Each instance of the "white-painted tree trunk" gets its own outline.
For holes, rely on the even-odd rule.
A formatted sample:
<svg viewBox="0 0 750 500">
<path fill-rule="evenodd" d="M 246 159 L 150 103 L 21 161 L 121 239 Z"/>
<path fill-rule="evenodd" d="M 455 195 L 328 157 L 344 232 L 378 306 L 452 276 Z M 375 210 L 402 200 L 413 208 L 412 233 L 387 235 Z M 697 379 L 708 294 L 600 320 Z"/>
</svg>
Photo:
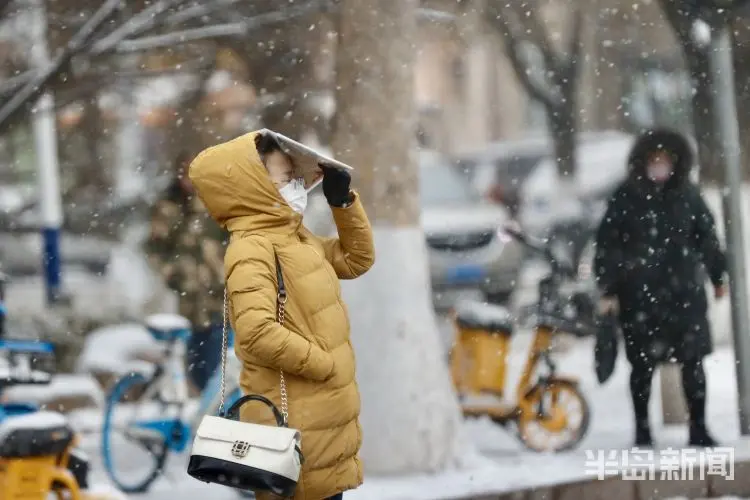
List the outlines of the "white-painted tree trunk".
<svg viewBox="0 0 750 500">
<path fill-rule="evenodd" d="M 424 236 L 419 228 L 375 228 L 376 264 L 366 275 L 354 281 L 342 282 L 351 317 L 352 338 L 357 356 L 357 373 L 362 399 L 361 421 L 364 431 L 362 457 L 367 473 L 386 474 L 432 471 L 459 465 L 458 457 L 465 455 L 461 449 L 461 429 L 462 419 L 448 373 L 446 356 L 442 345 L 428 292 L 429 284 Z"/>
<path fill-rule="evenodd" d="M 376 256 L 374 268 L 358 279 L 344 284 L 345 298 L 349 306 L 353 342 L 358 356 L 357 375 L 361 390 L 364 439 L 361 455 L 367 474 L 388 475 L 430 472 L 464 464 L 458 459 L 472 456 L 461 452 L 460 445 L 469 443 L 461 438 L 462 416 L 450 379 L 447 360 L 441 342 L 432 303 L 425 237 L 420 227 L 419 170 L 416 159 L 416 115 L 414 101 L 414 74 L 418 0 L 340 0 L 338 12 L 338 43 L 336 61 L 336 108 L 332 149 L 337 158 L 355 167 L 354 182 L 374 227 Z"/>
</svg>

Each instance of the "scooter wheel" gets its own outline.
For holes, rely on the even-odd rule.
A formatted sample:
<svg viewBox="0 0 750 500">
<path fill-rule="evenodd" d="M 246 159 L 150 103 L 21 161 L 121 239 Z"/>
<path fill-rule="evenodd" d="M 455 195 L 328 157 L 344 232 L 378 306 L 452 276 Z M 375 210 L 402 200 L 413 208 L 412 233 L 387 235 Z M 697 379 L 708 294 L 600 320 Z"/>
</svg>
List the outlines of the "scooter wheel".
<svg viewBox="0 0 750 500">
<path fill-rule="evenodd" d="M 530 391 L 520 406 L 521 410 L 517 423 L 518 434 L 521 441 L 527 448 L 539 452 L 560 452 L 575 448 L 587 434 L 590 421 L 590 409 L 586 399 L 576 383 L 564 380 L 551 380 L 539 384 Z"/>
</svg>

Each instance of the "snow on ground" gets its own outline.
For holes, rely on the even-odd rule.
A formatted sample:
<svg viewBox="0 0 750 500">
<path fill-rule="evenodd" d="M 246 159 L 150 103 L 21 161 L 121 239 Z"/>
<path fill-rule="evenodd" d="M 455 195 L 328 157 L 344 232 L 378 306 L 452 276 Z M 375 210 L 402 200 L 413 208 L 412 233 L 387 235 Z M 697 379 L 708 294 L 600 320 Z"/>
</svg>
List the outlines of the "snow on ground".
<svg viewBox="0 0 750 500">
<path fill-rule="evenodd" d="M 486 466 L 471 470 L 404 478 L 368 478 L 360 489 L 347 493 L 347 500 L 433 500 L 454 498 L 469 494 L 482 495 L 581 480 L 587 477 L 585 450 L 619 450 L 631 447 L 633 434 L 629 394 L 627 388 L 628 368 L 623 356 L 619 361 L 614 375 L 606 385 L 599 386 L 594 376 L 592 339 L 576 342 L 571 349 L 557 356 L 560 373 L 578 377 L 592 409 L 592 418 L 589 434 L 577 450 L 560 454 L 537 454 L 524 449 L 514 435 L 484 419 L 465 422 L 467 435 L 492 462 L 492 466 Z M 739 440 L 733 352 L 723 347 L 707 359 L 709 390 L 709 420 L 712 431 L 723 444 L 735 446 L 737 457 L 750 458 L 750 441 Z M 184 470 L 186 457 L 171 457 L 165 478 L 158 481 L 149 493 L 131 497 L 146 500 L 171 500 L 177 491 L 184 500 L 196 500 L 208 495 L 214 500 L 237 499 L 235 492 L 219 487 L 200 483 L 186 476 Z M 652 418 L 658 448 L 680 448 L 687 442 L 687 432 L 684 427 L 665 427 L 661 425 L 659 384 L 655 384 L 652 405 Z M 518 377 L 532 338 L 528 333 L 521 332 L 514 338 L 508 385 L 510 394 Z M 95 482 L 107 484 L 98 456 L 99 437 L 89 426 L 84 445 L 94 459 Z M 445 325 L 441 326 L 446 339 L 449 332 Z"/>
<path fill-rule="evenodd" d="M 592 409 L 591 428 L 578 450 L 556 455 L 540 454 L 526 451 L 512 433 L 484 419 L 465 422 L 467 435 L 493 463 L 491 467 L 406 478 L 368 478 L 361 488 L 346 494 L 348 500 L 394 500 L 447 499 L 473 493 L 478 495 L 579 480 L 586 477 L 585 450 L 618 450 L 631 447 L 633 434 L 628 386 L 628 367 L 623 355 L 619 360 L 616 372 L 605 386 L 598 385 L 594 376 L 592 343 L 590 339 L 577 342 L 569 351 L 557 354 L 560 373 L 578 377 Z M 723 444 L 734 446 L 738 457 L 750 458 L 750 441 L 739 439 L 736 386 L 730 329 L 729 300 L 713 304 L 710 313 L 718 351 L 707 359 L 709 398 L 708 416 L 712 431 Z M 141 325 L 129 324 L 102 329 L 93 333 L 81 359 L 81 370 L 124 366 L 123 360 L 132 358 L 134 353 L 154 348 L 154 342 Z M 184 500 L 212 499 L 227 500 L 240 498 L 233 491 L 193 480 L 184 473 L 185 457 L 171 457 L 165 476 L 147 494 L 129 497 L 145 500 L 172 500 L 177 493 Z M 97 432 L 100 416 L 88 409 L 70 415 L 73 425 L 85 432 L 83 445 L 93 459 L 93 483 L 108 485 L 98 452 L 100 437 Z M 659 449 L 683 447 L 687 439 L 687 430 L 683 427 L 665 427 L 660 425 L 660 385 L 655 383 L 652 404 L 652 420 Z M 121 265 L 109 285 L 109 289 L 131 287 L 128 294 L 145 300 L 147 286 L 142 276 L 129 276 L 126 271 L 132 256 L 122 255 Z M 514 339 L 507 393 L 513 394 L 513 385 L 520 373 L 532 337 L 521 332 Z M 533 284 L 544 269 L 533 267 L 526 270 L 521 302 L 528 303 L 535 295 Z M 717 190 L 706 190 L 707 201 L 720 222 L 720 198 Z M 57 392 L 78 384 L 62 377 L 50 389 Z M 24 294 L 9 293 L 10 298 L 23 303 L 42 303 Z M 451 338 L 450 326 L 441 321 L 440 331 L 447 348 Z M 87 301 L 101 299 L 103 288 L 88 288 Z"/>
<path fill-rule="evenodd" d="M 567 475 L 572 479 L 584 476 L 585 450 L 617 450 L 629 448 L 632 444 L 634 430 L 631 418 L 631 406 L 628 388 L 629 369 L 625 360 L 621 354 L 614 376 L 603 386 L 598 384 L 594 375 L 592 338 L 581 342 L 568 353 L 558 356 L 560 372 L 580 377 L 581 387 L 591 406 L 592 418 L 589 433 L 577 451 L 553 456 L 526 452 L 515 439 L 500 429 L 495 428 L 487 421 L 468 422 L 467 426 L 482 450 L 501 464 L 508 467 L 517 466 L 519 459 L 530 466 L 523 469 L 534 472 L 527 480 L 532 481 L 547 475 L 538 473 L 549 462 L 555 463 L 558 471 L 555 476 Z M 750 456 L 750 442 L 739 440 L 736 391 L 733 352 L 724 347 L 706 359 L 709 387 L 708 419 L 712 431 L 721 442 L 728 445 L 736 445 L 736 452 L 741 456 Z M 660 385 L 655 383 L 651 406 L 651 415 L 658 449 L 684 447 L 687 440 L 687 429 L 683 426 L 667 427 L 661 426 Z M 520 361 L 516 355 L 513 368 L 517 378 Z"/>
<path fill-rule="evenodd" d="M 539 454 L 525 450 L 514 435 L 485 419 L 466 422 L 465 427 L 468 436 L 492 462 L 491 467 L 406 478 L 368 478 L 360 489 L 347 493 L 347 499 L 409 500 L 446 499 L 468 494 L 480 495 L 584 479 L 587 474 L 585 459 L 585 450 L 618 450 L 630 447 L 633 435 L 630 400 L 628 390 L 628 367 L 623 355 L 619 360 L 616 372 L 606 385 L 600 387 L 594 376 L 592 339 L 575 341 L 571 349 L 556 356 L 561 374 L 578 377 L 592 409 L 591 425 L 588 436 L 577 450 L 557 455 Z M 750 442 L 739 440 L 734 363 L 732 351 L 726 345 L 706 360 L 709 386 L 709 420 L 713 432 L 723 443 L 736 446 L 738 455 L 750 457 Z M 115 367 L 139 349 L 155 348 L 154 342 L 141 325 L 129 324 L 101 329 L 93 333 L 82 358 L 82 367 Z M 146 500 L 171 500 L 177 491 L 184 500 L 192 500 L 210 496 L 213 500 L 238 499 L 234 491 L 197 482 L 185 475 L 186 456 L 170 457 L 165 476 L 157 482 L 149 493 L 131 497 Z M 89 409 L 71 414 L 72 424 L 85 432 L 84 446 L 92 458 L 94 483 L 108 484 L 98 451 L 100 438 L 98 431 L 100 416 Z M 659 448 L 682 447 L 688 438 L 685 427 L 664 427 L 660 425 L 660 386 L 657 382 L 654 388 L 652 408 L 655 435 Z M 520 332 L 514 337 L 509 369 L 508 393 L 512 394 L 531 341 L 529 332 Z M 533 299 L 533 284 L 542 272 L 542 268 L 531 268 L 524 274 L 523 303 Z M 450 325 L 442 319 L 439 323 L 441 337 L 447 350 L 452 337 Z"/>
<path fill-rule="evenodd" d="M 128 496 L 122 493 L 114 487 L 106 484 L 97 484 L 92 486 L 87 490 L 86 490 L 88 498 L 95 500 L 128 500 Z"/>
</svg>

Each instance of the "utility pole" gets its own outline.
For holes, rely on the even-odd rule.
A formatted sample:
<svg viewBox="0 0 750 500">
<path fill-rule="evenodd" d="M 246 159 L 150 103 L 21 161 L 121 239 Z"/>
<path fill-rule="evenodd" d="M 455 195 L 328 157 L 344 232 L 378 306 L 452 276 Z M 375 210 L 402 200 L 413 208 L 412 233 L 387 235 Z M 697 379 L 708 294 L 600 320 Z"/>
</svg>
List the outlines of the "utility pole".
<svg viewBox="0 0 750 500">
<path fill-rule="evenodd" d="M 46 296 L 48 305 L 56 304 L 62 296 L 60 237 L 63 215 L 58 158 L 55 105 L 51 90 L 45 90 L 39 98 L 32 112 L 33 130 L 38 167 L 39 203 L 42 228 L 43 250 L 43 267 Z M 47 18 L 44 0 L 35 0 L 37 12 L 33 28 L 35 42 L 32 48 L 33 59 L 40 71 L 44 71 L 51 63 L 47 43 Z"/>
<path fill-rule="evenodd" d="M 739 127 L 735 97 L 734 67 L 732 56 L 732 39 L 729 24 L 723 23 L 714 30 L 710 46 L 710 64 L 712 81 L 715 87 L 713 92 L 714 100 L 713 112 L 716 130 L 721 142 L 724 165 L 724 185 L 723 208 L 726 227 L 726 236 L 730 275 L 732 323 L 738 393 L 740 429 L 742 435 L 750 435 L 750 335 L 750 316 L 748 308 L 747 266 L 745 260 L 746 251 L 742 223 L 742 195 L 741 152 Z"/>
<path fill-rule="evenodd" d="M 741 158 L 741 146 L 736 104 L 736 92 L 734 78 L 734 64 L 732 56 L 732 35 L 730 23 L 740 9 L 750 4 L 750 0 L 683 0 L 680 4 L 681 16 L 687 15 L 692 43 L 706 51 L 709 61 L 709 69 L 712 85 L 712 110 L 715 137 L 719 139 L 723 164 L 723 212 L 725 223 L 730 286 L 731 313 L 737 383 L 740 429 L 741 435 L 750 435 L 750 335 L 750 312 L 748 308 L 748 289 L 744 234 L 742 225 Z"/>
</svg>

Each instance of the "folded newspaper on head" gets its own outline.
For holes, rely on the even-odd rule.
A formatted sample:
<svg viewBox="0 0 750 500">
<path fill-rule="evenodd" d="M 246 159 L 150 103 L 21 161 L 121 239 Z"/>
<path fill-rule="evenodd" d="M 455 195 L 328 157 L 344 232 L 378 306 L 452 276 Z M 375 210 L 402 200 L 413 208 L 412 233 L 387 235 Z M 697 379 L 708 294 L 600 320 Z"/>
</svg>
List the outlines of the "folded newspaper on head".
<svg viewBox="0 0 750 500">
<path fill-rule="evenodd" d="M 267 129 L 263 129 L 258 132 L 264 134 L 268 134 L 275 138 L 284 152 L 289 155 L 299 172 L 304 178 L 305 182 L 305 186 L 308 191 L 316 187 L 322 180 L 322 173 L 319 167 L 321 163 L 331 167 L 346 170 L 353 170 L 352 167 L 339 161 L 324 155 L 313 149 L 280 133 Z"/>
</svg>

